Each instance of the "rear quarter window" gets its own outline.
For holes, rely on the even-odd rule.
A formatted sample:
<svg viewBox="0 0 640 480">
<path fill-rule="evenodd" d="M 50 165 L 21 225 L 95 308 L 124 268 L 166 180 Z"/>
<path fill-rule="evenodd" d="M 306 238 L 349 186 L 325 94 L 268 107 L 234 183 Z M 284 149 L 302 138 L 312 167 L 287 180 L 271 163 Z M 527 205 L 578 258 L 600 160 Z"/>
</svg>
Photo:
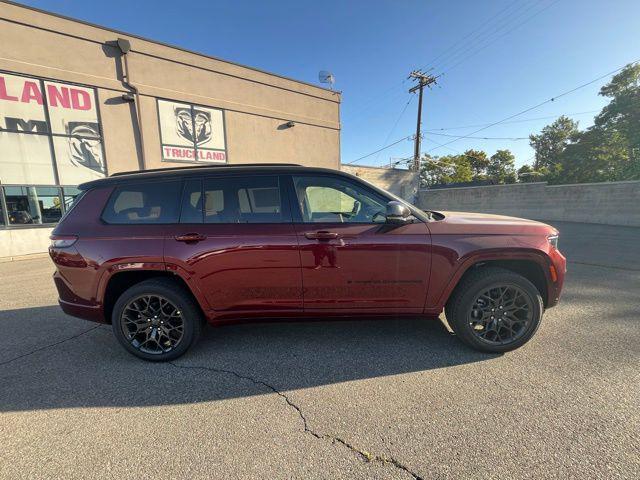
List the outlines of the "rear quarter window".
<svg viewBox="0 0 640 480">
<path fill-rule="evenodd" d="M 102 218 L 105 222 L 113 224 L 160 224 L 177 223 L 179 214 L 179 199 L 181 191 L 181 181 L 156 182 L 149 182 L 123 185 L 116 188 L 112 194 L 102 214 Z"/>
</svg>

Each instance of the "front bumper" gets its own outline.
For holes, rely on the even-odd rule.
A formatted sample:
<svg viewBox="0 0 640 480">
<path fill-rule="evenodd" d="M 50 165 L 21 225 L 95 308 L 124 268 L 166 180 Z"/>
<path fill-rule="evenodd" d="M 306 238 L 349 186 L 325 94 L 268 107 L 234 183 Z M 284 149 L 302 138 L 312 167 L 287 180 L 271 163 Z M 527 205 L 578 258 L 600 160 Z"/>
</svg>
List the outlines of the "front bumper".
<svg viewBox="0 0 640 480">
<path fill-rule="evenodd" d="M 548 277 L 548 291 L 546 308 L 550 308 L 557 305 L 560 299 L 562 291 L 567 270 L 566 267 L 567 264 L 566 259 L 558 249 L 551 247 L 548 253 L 550 261 L 549 270 L 547 273 Z M 553 272 L 555 272 L 555 281 L 553 277 Z"/>
</svg>

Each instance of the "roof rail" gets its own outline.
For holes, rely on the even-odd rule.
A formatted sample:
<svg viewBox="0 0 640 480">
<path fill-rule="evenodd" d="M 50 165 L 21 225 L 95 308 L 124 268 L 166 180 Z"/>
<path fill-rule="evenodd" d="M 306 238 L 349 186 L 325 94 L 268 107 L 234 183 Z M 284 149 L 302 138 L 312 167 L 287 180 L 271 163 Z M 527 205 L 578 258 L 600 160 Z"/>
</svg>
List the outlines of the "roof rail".
<svg viewBox="0 0 640 480">
<path fill-rule="evenodd" d="M 108 176 L 110 177 L 114 177 L 141 173 L 170 171 L 185 170 L 205 168 L 217 168 L 240 167 L 252 167 L 291 166 L 301 166 L 303 165 L 292 163 L 243 163 L 239 164 L 226 164 L 222 165 L 212 164 L 195 165 L 182 167 L 167 167 L 155 169 L 136 170 L 113 173 Z"/>
</svg>

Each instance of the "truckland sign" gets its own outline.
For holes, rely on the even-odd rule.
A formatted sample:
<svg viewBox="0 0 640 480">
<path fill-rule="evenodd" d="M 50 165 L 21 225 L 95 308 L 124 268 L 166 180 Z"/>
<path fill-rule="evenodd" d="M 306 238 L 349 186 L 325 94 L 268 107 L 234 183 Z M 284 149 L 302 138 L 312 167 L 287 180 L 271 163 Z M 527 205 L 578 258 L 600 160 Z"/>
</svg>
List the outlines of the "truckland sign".
<svg viewBox="0 0 640 480">
<path fill-rule="evenodd" d="M 0 182 L 7 184 L 56 184 L 56 175 L 60 184 L 73 185 L 105 175 L 105 167 L 95 90 L 91 88 L 4 73 L 0 72 Z"/>
<path fill-rule="evenodd" d="M 163 100 L 158 100 L 158 109 L 161 137 L 163 161 L 227 163 L 227 158 L 224 119 L 224 114 L 222 110 L 195 105 Z"/>
</svg>

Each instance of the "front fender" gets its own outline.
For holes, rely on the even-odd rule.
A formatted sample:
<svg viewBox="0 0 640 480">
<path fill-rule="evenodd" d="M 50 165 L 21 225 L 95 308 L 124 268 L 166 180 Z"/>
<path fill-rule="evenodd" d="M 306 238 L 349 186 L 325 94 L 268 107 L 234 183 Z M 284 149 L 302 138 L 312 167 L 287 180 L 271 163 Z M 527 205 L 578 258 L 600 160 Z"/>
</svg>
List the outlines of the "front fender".
<svg viewBox="0 0 640 480">
<path fill-rule="evenodd" d="M 534 237 L 520 238 L 517 246 L 513 246 L 514 238 L 509 238 L 511 246 L 504 246 L 504 237 L 496 236 L 491 238 L 484 237 L 459 237 L 454 240 L 448 239 L 449 243 L 445 245 L 444 241 L 439 245 L 434 242 L 431 277 L 424 312 L 430 315 L 438 315 L 442 310 L 456 286 L 465 273 L 475 265 L 482 262 L 519 260 L 533 262 L 539 266 L 544 276 L 550 306 L 556 303 L 559 296 L 559 291 L 562 285 L 561 278 L 552 279 L 550 268 L 554 263 L 550 257 L 548 249 L 552 248 L 545 238 Z M 490 245 L 481 248 L 482 243 Z M 565 267 L 561 267 L 562 275 Z"/>
<path fill-rule="evenodd" d="M 526 252 L 518 251 L 508 253 L 502 252 L 498 253 L 485 252 L 471 256 L 462 262 L 454 272 L 448 283 L 446 284 L 437 300 L 436 305 L 443 308 L 459 281 L 469 269 L 478 264 L 491 261 L 510 260 L 519 260 L 535 262 L 539 266 L 545 277 L 547 288 L 551 280 L 549 272 L 549 266 L 551 263 L 548 256 L 542 252 Z"/>
</svg>

